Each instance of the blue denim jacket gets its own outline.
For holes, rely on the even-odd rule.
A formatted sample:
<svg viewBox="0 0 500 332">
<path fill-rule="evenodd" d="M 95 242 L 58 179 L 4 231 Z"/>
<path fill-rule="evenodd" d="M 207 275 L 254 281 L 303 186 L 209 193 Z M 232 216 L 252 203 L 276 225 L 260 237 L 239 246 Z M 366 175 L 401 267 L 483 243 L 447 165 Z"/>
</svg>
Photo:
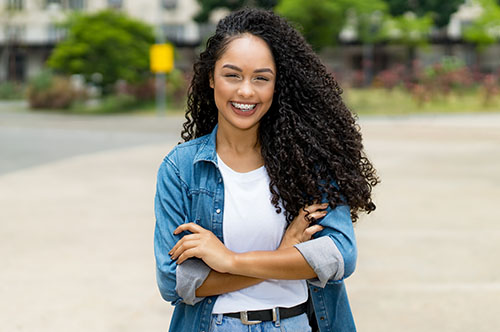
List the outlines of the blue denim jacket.
<svg viewBox="0 0 500 332">
<path fill-rule="evenodd" d="M 223 242 L 222 226 L 224 202 L 224 186 L 217 164 L 215 143 L 217 127 L 210 134 L 176 146 L 165 158 L 158 172 L 157 187 L 155 202 L 156 225 L 154 243 L 157 273 L 157 281 L 162 297 L 175 305 L 169 331 L 186 331 L 209 332 L 212 309 L 217 296 L 202 298 L 194 298 L 194 290 L 200 286 L 208 274 L 210 270 L 200 259 L 190 259 L 178 266 L 167 253 L 184 234 L 174 235 L 173 232 L 181 223 L 194 222 L 211 231 Z M 319 330 L 323 332 L 351 332 L 356 330 L 351 312 L 343 279 L 352 274 L 356 263 L 357 251 L 349 207 L 343 204 L 334 209 L 328 208 L 328 214 L 318 222 L 325 228 L 314 239 L 296 246 L 319 276 L 315 279 L 308 280 L 309 291 Z M 317 244 L 320 242 L 335 250 L 317 250 Z M 186 292 L 181 284 L 190 285 L 191 290 Z M 333 243 L 331 247 L 325 242 Z"/>
</svg>

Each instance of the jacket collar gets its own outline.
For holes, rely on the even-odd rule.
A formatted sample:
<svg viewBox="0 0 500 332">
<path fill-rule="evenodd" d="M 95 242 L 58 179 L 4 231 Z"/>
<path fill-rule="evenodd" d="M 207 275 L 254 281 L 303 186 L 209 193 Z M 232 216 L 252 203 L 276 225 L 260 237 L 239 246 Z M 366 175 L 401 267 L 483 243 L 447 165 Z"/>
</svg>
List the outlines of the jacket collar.
<svg viewBox="0 0 500 332">
<path fill-rule="evenodd" d="M 200 148 L 196 154 L 194 159 L 193 164 L 195 164 L 200 161 L 205 161 L 212 162 L 217 165 L 216 141 L 216 138 L 218 126 L 218 123 L 214 128 L 211 133 L 205 136 L 205 139 Z"/>
</svg>

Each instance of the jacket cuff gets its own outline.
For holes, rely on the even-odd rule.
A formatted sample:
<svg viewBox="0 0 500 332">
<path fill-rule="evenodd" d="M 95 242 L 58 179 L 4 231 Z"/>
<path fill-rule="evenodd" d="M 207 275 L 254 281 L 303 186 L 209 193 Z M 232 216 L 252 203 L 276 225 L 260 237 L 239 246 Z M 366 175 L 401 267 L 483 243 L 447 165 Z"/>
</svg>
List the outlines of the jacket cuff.
<svg viewBox="0 0 500 332">
<path fill-rule="evenodd" d="M 332 239 L 328 235 L 294 245 L 300 252 L 316 274 L 317 278 L 307 280 L 312 284 L 324 288 L 329 279 L 340 280 L 344 277 L 344 260 L 339 250 Z"/>
<path fill-rule="evenodd" d="M 196 297 L 195 292 L 203 283 L 211 270 L 202 260 L 195 258 L 191 258 L 176 267 L 176 293 L 182 298 L 182 302 L 190 305 L 194 305 L 204 299 L 204 297 Z"/>
</svg>

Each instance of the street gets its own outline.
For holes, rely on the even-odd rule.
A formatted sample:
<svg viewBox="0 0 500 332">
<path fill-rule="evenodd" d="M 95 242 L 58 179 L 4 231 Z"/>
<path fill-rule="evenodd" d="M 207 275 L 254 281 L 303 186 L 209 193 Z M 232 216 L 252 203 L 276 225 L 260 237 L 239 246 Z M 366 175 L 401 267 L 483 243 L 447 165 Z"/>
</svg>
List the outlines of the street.
<svg viewBox="0 0 500 332">
<path fill-rule="evenodd" d="M 162 300 L 156 287 L 153 248 L 154 215 L 153 202 L 157 169 L 165 155 L 179 141 L 183 117 L 170 115 L 143 115 L 83 116 L 17 111 L 9 104 L 0 107 L 0 292 L 0 319 L 3 331 L 94 331 L 98 332 L 167 331 L 172 306 Z M 495 213 L 500 197 L 500 114 L 443 116 L 361 117 L 360 121 L 367 153 L 378 170 L 382 182 L 375 190 L 376 211 L 362 217 L 355 226 L 359 248 L 357 270 L 346 282 L 358 330 L 369 332 L 470 332 L 490 332 L 498 329 L 500 300 L 500 219 Z"/>
</svg>

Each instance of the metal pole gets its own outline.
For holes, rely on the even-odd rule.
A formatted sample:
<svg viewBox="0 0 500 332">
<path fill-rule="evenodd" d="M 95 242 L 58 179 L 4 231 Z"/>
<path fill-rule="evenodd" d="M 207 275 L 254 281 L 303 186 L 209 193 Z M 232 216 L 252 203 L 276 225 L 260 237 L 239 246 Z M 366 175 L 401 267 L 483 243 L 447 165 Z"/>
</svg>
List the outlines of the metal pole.
<svg viewBox="0 0 500 332">
<path fill-rule="evenodd" d="M 157 113 L 158 115 L 166 113 L 167 106 L 166 103 L 166 74 L 164 73 L 156 73 L 156 103 Z"/>
<path fill-rule="evenodd" d="M 156 97 L 156 107 L 158 115 L 165 114 L 167 109 L 166 100 L 166 77 L 165 73 L 156 73 L 155 77 Z M 161 44 L 165 43 L 165 39 L 163 30 L 162 25 L 162 1 L 158 0 L 159 7 L 157 11 L 157 20 L 156 31 L 155 35 L 157 44 Z"/>
</svg>

